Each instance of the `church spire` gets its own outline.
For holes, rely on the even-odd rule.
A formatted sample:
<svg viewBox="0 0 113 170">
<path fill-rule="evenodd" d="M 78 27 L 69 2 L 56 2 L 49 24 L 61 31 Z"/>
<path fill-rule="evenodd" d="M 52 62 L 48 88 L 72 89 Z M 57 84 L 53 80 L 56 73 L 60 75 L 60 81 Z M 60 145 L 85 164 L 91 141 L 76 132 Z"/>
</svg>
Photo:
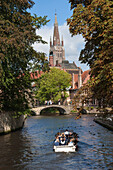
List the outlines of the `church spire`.
<svg viewBox="0 0 113 170">
<path fill-rule="evenodd" d="M 55 25 L 58 25 L 57 18 L 56 12 L 55 14 Z"/>
<path fill-rule="evenodd" d="M 50 43 L 49 58 L 49 62 L 52 67 L 55 66 L 59 66 L 57 65 L 63 62 L 64 59 L 65 61 L 65 52 L 64 48 L 63 37 L 61 38 L 61 42 L 60 44 L 60 39 L 58 27 L 57 16 L 55 12 L 55 20 L 54 25 L 53 40 L 53 44 L 50 36 Z"/>
<path fill-rule="evenodd" d="M 55 46 L 60 45 L 60 41 L 58 27 L 57 16 L 55 12 L 55 18 L 54 29 L 53 42 L 54 47 Z"/>
</svg>

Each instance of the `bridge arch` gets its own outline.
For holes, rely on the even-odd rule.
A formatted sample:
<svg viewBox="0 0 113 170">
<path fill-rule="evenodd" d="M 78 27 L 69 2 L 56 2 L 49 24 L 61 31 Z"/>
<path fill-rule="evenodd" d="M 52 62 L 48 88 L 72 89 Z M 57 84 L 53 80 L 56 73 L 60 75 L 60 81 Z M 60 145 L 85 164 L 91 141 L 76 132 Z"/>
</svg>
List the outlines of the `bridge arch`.
<svg viewBox="0 0 113 170">
<path fill-rule="evenodd" d="M 60 114 L 69 114 L 72 108 L 71 106 L 57 105 L 43 105 L 45 106 L 41 106 L 34 108 L 32 108 L 32 111 L 35 112 L 36 115 L 40 115 L 41 111 L 48 108 L 57 108 L 59 110 Z"/>
<path fill-rule="evenodd" d="M 66 113 L 66 110 L 65 109 L 61 107 L 56 107 L 58 106 L 54 107 L 56 106 L 53 107 L 51 104 L 49 107 L 47 107 L 40 109 L 40 116 L 42 113 L 42 111 L 52 108 L 57 109 L 59 111 L 59 115 L 62 115 Z"/>
</svg>

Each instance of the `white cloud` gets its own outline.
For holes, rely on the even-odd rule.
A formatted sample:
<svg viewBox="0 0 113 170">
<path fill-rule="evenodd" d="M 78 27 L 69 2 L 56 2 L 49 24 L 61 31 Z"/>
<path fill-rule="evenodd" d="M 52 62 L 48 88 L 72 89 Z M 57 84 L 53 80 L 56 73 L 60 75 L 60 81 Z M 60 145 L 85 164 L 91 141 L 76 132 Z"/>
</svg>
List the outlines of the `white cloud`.
<svg viewBox="0 0 113 170">
<path fill-rule="evenodd" d="M 45 41 L 49 44 L 36 43 L 33 45 L 34 49 L 38 52 L 41 51 L 39 52 L 43 52 L 47 54 L 47 58 L 49 55 L 49 50 L 50 44 L 49 46 L 50 38 L 50 37 L 53 31 L 53 27 L 48 27 L 46 26 L 41 29 L 36 31 L 37 35 L 40 35 L 44 41 Z"/>
<path fill-rule="evenodd" d="M 71 34 L 69 33 L 69 29 L 67 25 L 66 24 L 65 22 L 63 25 L 59 26 L 59 29 L 60 38 L 61 40 L 63 34 L 64 45 L 65 51 L 65 56 L 66 60 L 69 60 L 71 62 L 75 61 L 76 64 L 84 70 L 90 69 L 89 68 L 89 67 L 85 65 L 80 63 L 78 60 L 81 49 L 84 48 L 84 40 L 81 35 L 76 35 L 78 36 L 71 37 Z M 36 51 L 44 52 L 48 55 L 46 56 L 49 57 L 50 39 L 50 35 L 53 40 L 53 31 L 54 27 L 52 26 L 53 27 L 44 26 L 46 27 L 41 28 L 43 29 L 37 30 L 37 35 L 38 35 L 42 36 L 43 40 L 45 40 L 48 44 L 35 43 L 33 46 Z"/>
<path fill-rule="evenodd" d="M 80 53 L 81 47 L 82 49 L 84 45 L 84 41 L 82 37 L 83 36 L 78 35 L 73 37 L 71 37 L 71 34 L 69 32 L 69 28 L 66 24 L 65 22 L 64 25 L 59 27 L 59 31 L 60 29 L 59 33 L 60 31 L 62 35 L 63 33 L 64 41 L 65 52 L 66 56 L 65 54 L 66 59 L 70 60 L 68 61 L 73 61 L 78 60 L 78 58 Z"/>
</svg>

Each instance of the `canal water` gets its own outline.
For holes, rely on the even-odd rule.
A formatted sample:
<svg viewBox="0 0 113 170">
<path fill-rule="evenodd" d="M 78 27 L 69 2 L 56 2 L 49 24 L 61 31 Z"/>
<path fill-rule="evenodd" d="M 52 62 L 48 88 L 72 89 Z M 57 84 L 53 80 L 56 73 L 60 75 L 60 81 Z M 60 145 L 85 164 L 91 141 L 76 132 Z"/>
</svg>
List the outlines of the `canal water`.
<svg viewBox="0 0 113 170">
<path fill-rule="evenodd" d="M 93 121 L 93 115 L 83 115 L 81 119 L 75 120 L 73 116 L 53 116 L 55 117 L 47 116 L 38 116 L 30 117 L 26 120 L 25 125 L 23 129 L 4 136 L 0 136 L 0 170 L 58 170 L 87 170 L 91 169 L 104 170 L 113 170 L 113 132 L 108 130 L 105 128 L 99 125 Z M 54 135 L 59 131 L 63 129 L 67 129 L 67 128 L 74 131 L 78 133 L 79 135 L 78 151 L 75 153 L 56 153 L 52 151 L 53 145 Z"/>
</svg>

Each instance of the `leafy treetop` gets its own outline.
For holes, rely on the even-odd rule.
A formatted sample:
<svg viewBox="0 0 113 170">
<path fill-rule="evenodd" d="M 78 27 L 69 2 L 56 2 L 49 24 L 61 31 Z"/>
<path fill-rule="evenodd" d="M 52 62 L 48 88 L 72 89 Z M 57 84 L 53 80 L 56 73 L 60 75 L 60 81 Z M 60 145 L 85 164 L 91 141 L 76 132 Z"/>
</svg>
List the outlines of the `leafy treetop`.
<svg viewBox="0 0 113 170">
<path fill-rule="evenodd" d="M 63 102 L 67 96 L 66 89 L 70 86 L 71 78 L 70 74 L 62 70 L 55 68 L 51 68 L 50 71 L 43 74 L 42 75 L 36 82 L 37 86 L 36 85 L 37 89 L 35 93 L 36 93 L 36 98 L 41 102 L 49 101 L 50 99 L 54 102 L 57 102 L 60 98 L 61 100 L 61 97 Z"/>
</svg>

